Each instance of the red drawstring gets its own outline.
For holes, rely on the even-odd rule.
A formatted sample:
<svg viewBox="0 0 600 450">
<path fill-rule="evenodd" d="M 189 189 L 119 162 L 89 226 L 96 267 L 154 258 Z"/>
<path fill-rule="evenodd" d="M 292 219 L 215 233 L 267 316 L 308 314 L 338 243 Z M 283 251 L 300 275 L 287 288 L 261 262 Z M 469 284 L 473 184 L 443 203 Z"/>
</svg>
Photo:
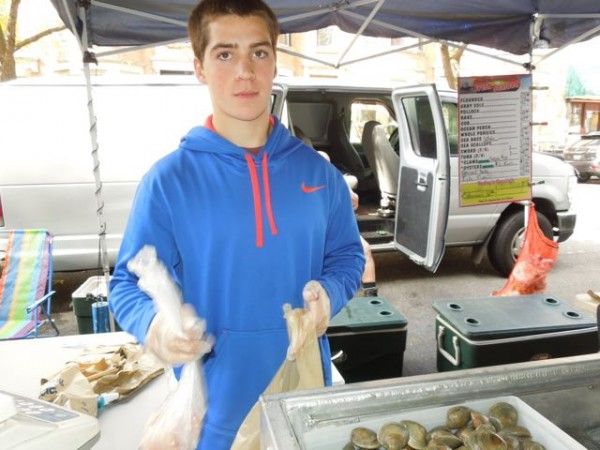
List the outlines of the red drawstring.
<svg viewBox="0 0 600 450">
<path fill-rule="evenodd" d="M 245 157 L 249 169 L 252 187 L 255 215 L 256 237 L 256 245 L 258 248 L 262 248 L 264 244 L 263 229 L 261 205 L 256 167 L 250 154 L 246 152 Z"/>
<path fill-rule="evenodd" d="M 267 214 L 272 235 L 277 235 L 278 231 L 276 226 L 272 209 L 271 200 L 271 194 L 269 180 L 268 162 L 267 153 L 265 152 L 262 159 L 262 170 L 263 180 L 265 192 L 265 199 Z"/>
<path fill-rule="evenodd" d="M 256 246 L 261 249 L 264 245 L 263 223 L 261 206 L 260 191 L 256 166 L 252 157 L 251 153 L 246 153 L 245 157 L 249 170 L 251 181 L 253 197 L 255 217 L 256 235 Z M 267 152 L 264 152 L 262 160 L 262 175 L 265 192 L 265 205 L 270 228 L 272 235 L 277 235 L 278 232 L 272 209 L 271 195 L 269 177 Z M 216 133 L 212 121 L 212 114 L 206 118 L 205 127 Z M 275 122 L 273 116 L 269 116 L 269 123 L 272 127 Z"/>
</svg>

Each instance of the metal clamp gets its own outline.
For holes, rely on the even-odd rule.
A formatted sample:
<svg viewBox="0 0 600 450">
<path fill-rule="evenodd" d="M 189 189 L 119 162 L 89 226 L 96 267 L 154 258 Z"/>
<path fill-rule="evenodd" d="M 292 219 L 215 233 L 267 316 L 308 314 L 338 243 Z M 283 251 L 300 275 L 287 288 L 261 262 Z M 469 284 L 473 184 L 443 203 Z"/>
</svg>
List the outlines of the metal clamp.
<svg viewBox="0 0 600 450">
<path fill-rule="evenodd" d="M 442 356 L 443 356 L 453 365 L 457 367 L 460 365 L 460 349 L 457 336 L 452 336 L 452 343 L 454 348 L 454 352 L 456 356 L 451 355 L 450 353 L 443 348 L 443 339 L 445 331 L 445 327 L 441 325 L 438 327 L 437 340 L 438 350 Z"/>
</svg>

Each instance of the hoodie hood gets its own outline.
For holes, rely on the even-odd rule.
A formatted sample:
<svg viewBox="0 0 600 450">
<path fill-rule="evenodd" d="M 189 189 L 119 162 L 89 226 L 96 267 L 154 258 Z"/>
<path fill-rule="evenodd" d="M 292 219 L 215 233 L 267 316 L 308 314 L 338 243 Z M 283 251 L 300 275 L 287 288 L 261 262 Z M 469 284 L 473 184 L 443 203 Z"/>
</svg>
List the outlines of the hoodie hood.
<svg viewBox="0 0 600 450">
<path fill-rule="evenodd" d="M 246 156 L 249 152 L 247 148 L 239 147 L 218 134 L 208 126 L 208 120 L 206 125 L 192 128 L 182 139 L 180 143 L 180 148 L 186 150 L 210 153 L 230 161 L 229 162 L 235 167 L 242 168 L 246 168 Z M 261 161 L 266 152 L 270 170 L 274 170 L 289 154 L 297 150 L 302 146 L 301 142 L 292 136 L 287 129 L 276 117 L 270 116 L 273 124 L 271 131 L 264 146 L 257 152 L 251 154 L 255 162 Z"/>
<path fill-rule="evenodd" d="M 302 143 L 290 135 L 289 131 L 273 116 L 269 116 L 272 126 L 271 131 L 264 146 L 254 152 L 236 145 L 219 135 L 212 126 L 212 117 L 210 115 L 205 126 L 193 128 L 181 141 L 180 149 L 208 153 L 212 154 L 238 172 L 248 172 L 254 207 L 254 211 L 256 235 L 256 246 L 261 249 L 264 245 L 263 207 L 266 214 L 270 232 L 275 237 L 278 233 L 276 219 L 271 200 L 270 171 L 276 171 L 279 165 L 283 164 L 285 158 L 302 147 Z"/>
</svg>

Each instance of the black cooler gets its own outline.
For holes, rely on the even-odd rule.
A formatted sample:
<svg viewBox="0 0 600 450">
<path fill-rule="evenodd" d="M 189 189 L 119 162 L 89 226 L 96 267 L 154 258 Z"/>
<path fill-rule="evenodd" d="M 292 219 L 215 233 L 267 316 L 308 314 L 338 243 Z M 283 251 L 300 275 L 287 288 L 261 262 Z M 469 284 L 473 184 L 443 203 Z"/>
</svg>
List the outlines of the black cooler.
<svg viewBox="0 0 600 450">
<path fill-rule="evenodd" d="M 331 321 L 327 331 L 334 363 L 347 383 L 387 378 L 402 376 L 403 356 L 406 344 L 407 324 L 407 319 L 386 300 L 380 297 L 358 297 L 352 299 Z"/>
<path fill-rule="evenodd" d="M 599 348 L 597 319 L 591 313 L 574 308 L 568 303 L 550 296 L 538 294 L 526 296 L 498 297 L 458 300 L 442 300 L 434 302 L 433 306 L 436 311 L 437 363 L 438 371 L 443 371 L 504 364 L 598 352 Z"/>
</svg>

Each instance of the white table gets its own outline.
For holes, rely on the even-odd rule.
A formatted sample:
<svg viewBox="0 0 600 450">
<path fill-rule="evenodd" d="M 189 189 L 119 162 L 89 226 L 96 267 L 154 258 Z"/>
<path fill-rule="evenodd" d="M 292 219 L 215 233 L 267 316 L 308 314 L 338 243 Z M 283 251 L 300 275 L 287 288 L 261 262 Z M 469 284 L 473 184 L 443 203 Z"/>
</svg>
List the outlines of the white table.
<svg viewBox="0 0 600 450">
<path fill-rule="evenodd" d="M 0 341 L 0 389 L 25 396 L 38 398 L 41 378 L 50 376 L 62 369 L 65 363 L 78 357 L 85 348 L 101 345 L 114 345 L 135 342 L 135 338 L 126 332 L 78 335 L 50 338 L 30 339 L 11 341 Z M 145 424 L 149 417 L 160 405 L 168 393 L 168 384 L 169 376 L 165 374 L 158 377 L 127 401 L 108 406 L 99 416 L 101 431 L 100 441 L 93 447 L 98 450 L 137 449 Z M 343 378 L 332 364 L 334 384 L 344 384 Z"/>
<path fill-rule="evenodd" d="M 112 345 L 135 342 L 135 338 L 126 332 L 94 334 L 0 342 L 0 359 L 2 366 L 0 373 L 0 389 L 27 396 L 37 398 L 39 394 L 41 378 L 49 376 L 60 370 L 68 361 L 78 357 L 85 348 L 100 345 Z M 158 408 L 168 392 L 167 375 L 161 375 L 144 388 L 128 401 L 110 406 L 100 414 L 101 437 L 93 449 L 137 449 L 144 426 L 150 414 Z"/>
</svg>

